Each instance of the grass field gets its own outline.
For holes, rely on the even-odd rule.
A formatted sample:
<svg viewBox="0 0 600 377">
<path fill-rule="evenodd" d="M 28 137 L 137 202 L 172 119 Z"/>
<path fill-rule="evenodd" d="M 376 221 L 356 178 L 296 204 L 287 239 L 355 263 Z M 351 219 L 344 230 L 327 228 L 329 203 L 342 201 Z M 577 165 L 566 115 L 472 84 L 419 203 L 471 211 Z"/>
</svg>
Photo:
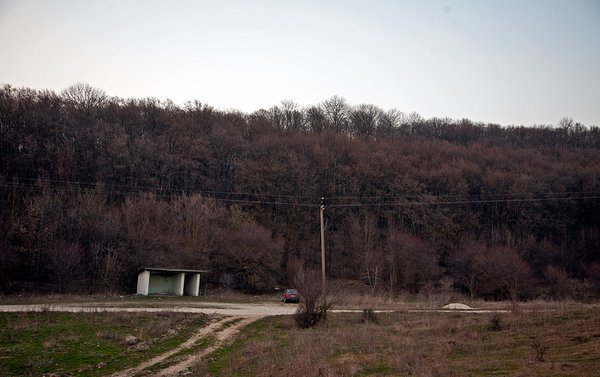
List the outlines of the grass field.
<svg viewBox="0 0 600 377">
<path fill-rule="evenodd" d="M 534 302 L 513 307 L 514 312 L 498 314 L 407 312 L 419 305 L 412 303 L 387 303 L 391 306 L 409 307 L 394 313 L 375 314 L 375 321 L 363 321 L 362 313 L 329 314 L 326 322 L 312 329 L 302 330 L 295 327 L 292 317 L 286 316 L 264 318 L 245 327 L 237 338 L 206 357 L 195 367 L 194 375 L 205 376 L 449 376 L 595 376 L 600 368 L 600 306 L 551 302 Z M 70 313 L 43 312 L 39 313 L 0 313 L 0 376 L 103 376 L 133 366 L 176 347 L 210 320 L 206 315 L 174 313 Z M 181 354 L 191 354 L 209 346 L 213 338 L 209 337 Z M 169 359 L 150 368 L 151 373 L 171 364 L 174 360 Z M 510 307 L 507 303 L 497 303 L 498 308 Z"/>
<path fill-rule="evenodd" d="M 314 329 L 301 330 L 294 327 L 292 319 L 288 317 L 272 317 L 261 320 L 247 327 L 233 344 L 219 350 L 196 366 L 195 375 L 204 376 L 407 376 L 597 376 L 600 369 L 600 312 L 597 307 L 572 311 L 534 312 L 523 312 L 499 314 L 395 313 L 377 315 L 378 323 L 362 323 L 361 314 L 338 314 L 329 316 L 327 322 Z"/>
<path fill-rule="evenodd" d="M 39 313 L 0 313 L 0 376 L 41 376 L 45 374 L 56 376 L 103 376 L 136 364 L 153 356 L 174 348 L 188 338 L 192 331 L 207 324 L 209 319 L 207 315 L 172 313 L 85 313 L 75 314 L 48 312 Z"/>
</svg>

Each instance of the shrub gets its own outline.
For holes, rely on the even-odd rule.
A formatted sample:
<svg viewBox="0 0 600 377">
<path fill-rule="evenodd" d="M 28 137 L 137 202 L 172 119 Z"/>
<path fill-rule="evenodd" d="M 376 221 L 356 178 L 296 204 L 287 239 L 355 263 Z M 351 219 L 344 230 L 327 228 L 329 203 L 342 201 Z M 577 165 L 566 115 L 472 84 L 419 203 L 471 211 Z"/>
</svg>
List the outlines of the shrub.
<svg viewBox="0 0 600 377">
<path fill-rule="evenodd" d="M 536 361 L 540 362 L 544 362 L 544 356 L 546 351 L 548 350 L 549 346 L 543 344 L 537 339 L 536 339 L 532 342 L 531 346 L 535 353 L 535 357 Z"/>
<path fill-rule="evenodd" d="M 299 271 L 296 275 L 294 282 L 302 297 L 297 310 L 294 316 L 294 319 L 298 327 L 303 328 L 313 327 L 321 321 L 325 320 L 327 311 L 333 307 L 336 301 L 334 297 L 325 295 L 323 291 L 322 281 L 320 275 L 317 271 Z"/>
<path fill-rule="evenodd" d="M 501 317 L 497 312 L 490 317 L 488 326 L 488 330 L 491 331 L 500 331 L 502 330 Z"/>
<path fill-rule="evenodd" d="M 379 323 L 379 319 L 377 316 L 376 312 L 371 309 L 363 309 L 362 315 L 361 322 L 366 323 L 370 323 L 377 324 Z"/>
</svg>

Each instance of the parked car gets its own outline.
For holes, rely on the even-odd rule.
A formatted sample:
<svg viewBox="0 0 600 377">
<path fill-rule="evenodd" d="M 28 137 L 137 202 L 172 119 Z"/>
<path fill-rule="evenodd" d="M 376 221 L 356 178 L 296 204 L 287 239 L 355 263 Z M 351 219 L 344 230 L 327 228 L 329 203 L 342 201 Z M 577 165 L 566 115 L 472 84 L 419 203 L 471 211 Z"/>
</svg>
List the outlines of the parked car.
<svg viewBox="0 0 600 377">
<path fill-rule="evenodd" d="M 292 302 L 298 303 L 300 300 L 300 293 L 295 289 L 285 289 L 282 294 L 281 297 L 281 301 L 285 303 Z"/>
</svg>

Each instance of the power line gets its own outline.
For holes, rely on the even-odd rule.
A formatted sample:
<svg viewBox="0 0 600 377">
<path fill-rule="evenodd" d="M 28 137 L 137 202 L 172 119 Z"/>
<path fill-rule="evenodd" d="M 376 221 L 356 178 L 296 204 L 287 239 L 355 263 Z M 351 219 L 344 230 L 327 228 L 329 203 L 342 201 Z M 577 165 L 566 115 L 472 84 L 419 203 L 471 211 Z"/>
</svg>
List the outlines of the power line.
<svg viewBox="0 0 600 377">
<path fill-rule="evenodd" d="M 139 190 L 155 191 L 180 193 L 216 194 L 234 196 L 256 196 L 280 198 L 305 199 L 312 199 L 319 200 L 322 196 L 291 195 L 289 194 L 270 194 L 260 193 L 238 192 L 230 192 L 213 190 L 191 189 L 168 188 L 162 187 L 138 185 L 127 185 L 112 183 L 107 186 L 109 187 L 122 188 L 126 189 L 126 192 L 136 192 Z M 18 178 L 18 181 L 28 181 L 33 185 L 36 183 L 46 183 L 63 184 L 85 186 L 95 189 L 104 186 L 106 183 L 95 183 L 76 181 L 45 179 L 27 178 Z"/>
<path fill-rule="evenodd" d="M 399 202 L 371 202 L 329 203 L 328 207 L 387 207 L 420 206 L 459 205 L 507 203 L 564 201 L 600 199 L 600 191 L 582 191 L 580 192 L 548 193 L 525 193 L 505 194 L 505 198 L 492 198 L 503 194 L 496 194 L 490 199 L 479 199 L 484 195 L 470 196 L 466 200 L 464 195 L 449 196 L 451 195 L 428 196 L 429 200 L 423 200 L 422 196 L 415 200 L 409 200 L 405 197 L 358 197 L 325 197 L 326 202 L 333 202 L 344 199 L 388 200 L 403 199 Z M 320 207 L 320 202 L 305 199 L 321 198 L 322 197 L 283 195 L 278 194 L 256 193 L 257 194 L 202 190 L 190 190 L 164 189 L 156 187 L 116 185 L 107 187 L 83 183 L 83 185 L 88 186 L 87 193 L 93 193 L 117 195 L 127 195 L 137 193 L 144 189 L 158 196 L 169 197 L 174 193 L 195 194 L 208 194 L 230 196 L 239 196 L 233 198 L 210 196 L 209 199 L 216 201 L 247 204 L 285 206 Z M 51 180 L 31 180 L 31 182 L 0 182 L 0 186 L 18 189 L 41 192 L 47 189 L 58 189 L 65 192 L 82 192 L 82 187 L 54 186 L 41 186 L 36 183 L 59 183 L 79 186 L 80 182 Z M 266 197 L 293 199 L 297 199 L 298 201 L 259 200 L 254 198 Z M 549 195 L 553 196 L 537 197 L 520 197 L 522 196 Z M 453 197 L 458 199 L 452 200 L 439 200 Z M 116 190 L 112 187 L 126 188 L 124 190 Z"/>
<path fill-rule="evenodd" d="M 473 198 L 482 198 L 505 197 L 517 197 L 515 198 L 526 196 L 554 196 L 572 194 L 585 195 L 596 194 L 600 195 L 600 191 L 576 191 L 554 192 L 532 192 L 510 193 L 493 193 L 471 194 L 466 195 L 462 194 L 441 194 L 433 195 L 433 197 L 440 198 L 455 198 L 459 197 L 462 198 L 466 197 Z M 371 199 L 381 200 L 390 199 L 399 199 L 411 196 L 404 195 L 402 196 L 342 196 L 328 197 L 329 200 L 338 200 Z M 412 196 L 419 197 L 418 195 L 414 195 Z"/>
<path fill-rule="evenodd" d="M 472 200 L 442 201 L 433 201 L 427 202 L 423 201 L 391 203 L 358 203 L 336 204 L 331 204 L 327 207 L 382 207 L 389 206 L 393 207 L 398 206 L 426 206 L 449 205 L 472 204 L 508 203 L 530 202 L 558 201 L 592 199 L 600 199 L 600 195 L 595 196 L 564 197 L 533 198 L 507 199 Z"/>
<path fill-rule="evenodd" d="M 280 194 L 241 192 L 195 189 L 191 189 L 171 188 L 141 185 L 128 185 L 113 183 L 108 184 L 103 183 L 48 179 L 28 178 L 18 178 L 16 184 L 25 184 L 20 181 L 28 181 L 33 186 L 37 183 L 50 183 L 86 186 L 94 190 L 105 187 L 110 187 L 114 193 L 114 188 L 122 188 L 127 192 L 137 192 L 141 190 L 180 193 L 217 194 L 231 196 L 276 197 L 298 199 L 314 199 L 319 200 L 324 196 L 320 195 L 302 195 Z M 576 191 L 554 192 L 531 192 L 509 193 L 493 193 L 471 194 L 467 195 L 461 194 L 447 194 L 427 195 L 433 198 L 486 198 L 503 197 L 507 199 L 519 198 L 526 196 L 546 196 L 551 197 L 561 195 L 600 195 L 600 191 Z M 424 194 L 415 194 L 413 195 L 389 196 L 330 196 L 325 198 L 330 201 L 337 200 L 388 200 L 405 199 L 412 196 L 421 199 Z M 5 184 L 15 184 L 15 181 L 5 181 Z"/>
<path fill-rule="evenodd" d="M 217 201 L 234 203 L 251 204 L 285 206 L 317 207 L 320 205 L 315 203 L 280 201 L 272 201 L 245 199 L 214 197 L 211 196 L 206 199 Z M 57 189 L 64 192 L 78 193 L 82 192 L 81 188 L 72 187 L 40 186 L 34 184 L 6 182 L 0 182 L 0 186 L 11 188 L 21 189 L 31 191 L 42 192 L 48 189 L 55 190 Z M 139 192 L 133 190 L 126 190 L 126 191 L 102 188 L 98 187 L 90 187 L 85 193 L 99 194 L 126 195 L 134 194 Z M 170 190 L 172 193 L 161 193 L 159 188 L 154 191 L 143 191 L 140 193 L 148 193 L 150 192 L 161 197 L 171 197 L 171 194 L 179 192 L 183 192 L 189 194 L 201 194 L 207 191 L 196 191 Z M 286 196 L 289 198 L 293 198 L 293 196 Z M 135 188 L 139 187 L 131 187 Z"/>
</svg>

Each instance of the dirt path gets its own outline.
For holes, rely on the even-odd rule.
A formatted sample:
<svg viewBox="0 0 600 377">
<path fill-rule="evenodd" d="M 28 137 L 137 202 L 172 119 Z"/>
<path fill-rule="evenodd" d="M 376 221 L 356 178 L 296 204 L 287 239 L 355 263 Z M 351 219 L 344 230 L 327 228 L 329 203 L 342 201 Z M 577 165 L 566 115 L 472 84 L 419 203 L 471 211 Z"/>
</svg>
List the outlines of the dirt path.
<svg viewBox="0 0 600 377">
<path fill-rule="evenodd" d="M 239 330 L 260 317 L 251 317 L 247 318 L 235 317 L 226 317 L 203 328 L 194 334 L 186 341 L 177 347 L 171 350 L 146 361 L 139 365 L 125 370 L 114 373 L 111 377 L 129 377 L 150 375 L 155 376 L 175 376 L 184 374 L 200 359 L 216 350 L 224 344 L 232 340 Z M 197 345 L 200 341 L 209 336 L 214 337 L 215 343 L 210 346 L 195 353 L 181 357 L 174 356 L 181 352 L 189 349 Z M 175 357 L 175 363 L 158 371 L 149 369 L 166 361 L 169 362 L 170 357 Z"/>
<path fill-rule="evenodd" d="M 113 303 L 99 304 L 95 303 L 85 304 L 44 304 L 22 305 L 0 305 L 0 312 L 41 312 L 45 311 L 56 312 L 87 313 L 112 312 L 170 312 L 193 313 L 215 314 L 227 316 L 240 317 L 262 317 L 274 315 L 290 315 L 294 313 L 297 306 L 288 304 L 278 303 L 250 304 L 238 303 L 218 303 L 205 302 L 192 306 L 179 306 L 168 303 L 163 306 L 150 307 L 138 306 L 134 304 L 128 305 L 128 303 Z"/>
<path fill-rule="evenodd" d="M 258 319 L 258 317 L 250 317 L 241 320 L 222 330 L 215 332 L 212 334 L 216 339 L 216 343 L 207 348 L 202 350 L 197 353 L 187 356 L 173 365 L 161 370 L 156 376 L 175 376 L 183 374 L 190 370 L 193 365 L 199 361 L 203 357 L 213 352 L 224 345 L 232 341 L 235 335 L 244 327 Z"/>
</svg>

